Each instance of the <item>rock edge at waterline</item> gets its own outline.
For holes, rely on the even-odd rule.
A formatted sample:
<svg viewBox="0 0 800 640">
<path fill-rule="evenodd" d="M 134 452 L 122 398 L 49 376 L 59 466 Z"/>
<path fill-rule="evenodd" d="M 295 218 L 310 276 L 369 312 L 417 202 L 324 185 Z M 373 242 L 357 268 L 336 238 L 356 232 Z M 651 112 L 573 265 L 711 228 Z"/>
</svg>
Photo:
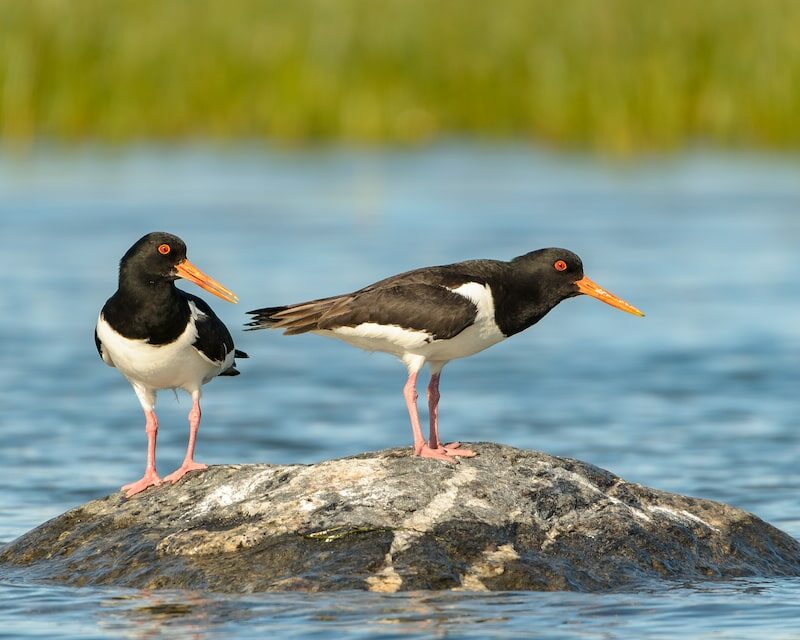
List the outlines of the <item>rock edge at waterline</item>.
<svg viewBox="0 0 800 640">
<path fill-rule="evenodd" d="M 41 525 L 0 550 L 0 568 L 25 567 L 25 576 L 75 585 L 111 585 L 144 588 L 184 588 L 236 592 L 360 589 L 386 592 L 423 589 L 498 590 L 568 590 L 599 591 L 632 587 L 648 580 L 693 580 L 756 576 L 800 575 L 800 542 L 744 511 L 716 502 L 672 494 L 629 483 L 606 471 L 579 461 L 493 444 L 478 444 L 478 457 L 450 466 L 437 461 L 412 457 L 408 449 L 392 449 L 309 465 L 217 465 L 173 485 L 160 486 L 126 501 L 120 493 L 87 503 Z"/>
</svg>

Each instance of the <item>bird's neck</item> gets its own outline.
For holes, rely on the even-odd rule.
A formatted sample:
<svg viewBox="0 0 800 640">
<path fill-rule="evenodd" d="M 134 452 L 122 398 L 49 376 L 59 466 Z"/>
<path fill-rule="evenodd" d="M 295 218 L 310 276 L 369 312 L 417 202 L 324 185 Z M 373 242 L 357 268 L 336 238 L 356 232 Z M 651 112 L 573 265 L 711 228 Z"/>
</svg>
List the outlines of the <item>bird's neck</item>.
<svg viewBox="0 0 800 640">
<path fill-rule="evenodd" d="M 500 288 L 499 294 L 495 299 L 497 323 L 500 329 L 506 336 L 510 336 L 529 328 L 540 320 L 560 302 L 561 298 L 556 299 L 534 283 L 518 282 L 511 282 Z"/>
<path fill-rule="evenodd" d="M 181 301 L 173 281 L 160 278 L 152 278 L 127 272 L 123 270 L 120 274 L 118 286 L 118 295 L 132 302 L 145 306 L 153 304 L 160 305 L 173 305 Z"/>
<path fill-rule="evenodd" d="M 153 344 L 162 344 L 171 342 L 184 332 L 190 315 L 189 306 L 171 281 L 160 279 L 135 278 L 121 272 L 118 290 L 108 301 L 103 309 L 103 315 L 113 328 L 126 337 L 132 339 L 143 339 Z"/>
</svg>

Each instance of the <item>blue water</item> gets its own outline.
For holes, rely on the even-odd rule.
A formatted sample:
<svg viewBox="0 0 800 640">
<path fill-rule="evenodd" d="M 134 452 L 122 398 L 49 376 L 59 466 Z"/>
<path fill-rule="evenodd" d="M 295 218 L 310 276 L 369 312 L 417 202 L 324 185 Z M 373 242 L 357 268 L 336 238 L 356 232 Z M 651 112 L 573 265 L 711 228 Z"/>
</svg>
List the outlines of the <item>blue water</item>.
<svg viewBox="0 0 800 640">
<path fill-rule="evenodd" d="M 308 462 L 411 442 L 401 391 L 405 377 L 402 365 L 383 354 L 369 355 L 324 338 L 239 331 L 247 309 L 345 292 L 404 269 L 477 257 L 508 258 L 542 246 L 565 246 L 582 256 L 588 276 L 648 313 L 637 319 L 585 297 L 566 301 L 531 330 L 443 371 L 441 427 L 445 438 L 496 441 L 586 460 L 634 481 L 663 489 L 724 501 L 751 511 L 793 535 L 800 536 L 800 295 L 800 158 L 696 153 L 617 164 L 525 148 L 455 144 L 415 150 L 269 150 L 258 147 L 37 148 L 24 156 L 0 152 L 0 542 L 7 542 L 43 521 L 141 476 L 146 445 L 138 402 L 124 378 L 98 360 L 91 335 L 97 312 L 115 288 L 116 263 L 131 243 L 149 230 L 170 230 L 188 241 L 190 260 L 241 296 L 238 307 L 208 298 L 251 359 L 241 363 L 241 377 L 216 380 L 206 387 L 197 458 L 208 463 Z M 670 584 L 646 593 L 598 594 L 551 593 L 269 594 L 237 597 L 195 592 L 144 592 L 31 584 L 21 572 L 0 582 L 0 637 L 143 637 L 248 638 L 269 633 L 290 637 L 454 637 L 629 638 L 634 637 L 791 638 L 800 636 L 800 580 L 744 580 L 712 584 Z M 185 449 L 188 398 L 160 394 L 159 469 L 165 474 L 177 466 Z"/>
</svg>

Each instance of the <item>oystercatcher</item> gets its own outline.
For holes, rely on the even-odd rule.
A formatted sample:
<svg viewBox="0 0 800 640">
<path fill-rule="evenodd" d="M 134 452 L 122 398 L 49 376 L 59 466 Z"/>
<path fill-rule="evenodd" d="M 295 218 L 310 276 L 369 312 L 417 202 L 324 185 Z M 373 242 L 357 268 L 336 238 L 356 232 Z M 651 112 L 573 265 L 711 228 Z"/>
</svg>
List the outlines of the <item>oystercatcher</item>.
<svg viewBox="0 0 800 640">
<path fill-rule="evenodd" d="M 145 235 L 127 251 L 120 262 L 118 289 L 101 310 L 95 330 L 95 342 L 99 353 L 105 363 L 120 370 L 131 384 L 145 413 L 148 444 L 146 471 L 141 479 L 121 488 L 129 497 L 161 482 L 156 470 L 155 453 L 158 422 L 155 410 L 156 394 L 159 389 L 184 389 L 191 395 L 193 404 L 189 416 L 190 433 L 185 459 L 177 470 L 165 477 L 163 481 L 176 482 L 188 472 L 205 469 L 206 465 L 193 461 L 195 441 L 201 418 L 200 400 L 201 386 L 217 376 L 234 376 L 239 374 L 235 367 L 234 357 L 246 358 L 247 354 L 235 349 L 231 334 L 205 301 L 175 287 L 174 280 L 183 277 L 226 301 L 235 303 L 239 300 L 233 293 L 195 267 L 186 257 L 186 245 L 180 238 L 168 233 L 156 232 Z"/>
<path fill-rule="evenodd" d="M 600 287 L 585 276 L 580 258 L 566 249 L 547 248 L 531 252 L 508 261 L 482 259 L 412 270 L 380 281 L 352 293 L 285 306 L 269 307 L 247 312 L 255 318 L 246 325 L 252 330 L 266 328 L 282 329 L 288 335 L 310 332 L 339 339 L 364 350 L 387 352 L 400 358 L 409 370 L 404 395 L 412 427 L 415 455 L 456 463 L 456 456 L 471 457 L 475 452 L 460 447 L 460 443 L 442 444 L 438 432 L 439 381 L 442 369 L 449 361 L 475 354 L 535 324 L 562 300 L 582 294 L 589 295 L 626 312 L 641 316 L 642 312 Z M 427 443 L 423 437 L 418 416 L 416 384 L 418 373 L 427 361 L 431 375 L 428 390 L 430 433 Z"/>
</svg>

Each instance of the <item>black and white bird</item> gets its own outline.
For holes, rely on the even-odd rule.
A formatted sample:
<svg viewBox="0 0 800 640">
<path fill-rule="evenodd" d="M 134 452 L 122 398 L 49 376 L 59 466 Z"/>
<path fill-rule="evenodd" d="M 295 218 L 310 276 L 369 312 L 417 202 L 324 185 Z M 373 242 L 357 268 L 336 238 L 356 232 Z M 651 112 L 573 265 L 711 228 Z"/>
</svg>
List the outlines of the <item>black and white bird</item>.
<svg viewBox="0 0 800 640">
<path fill-rule="evenodd" d="M 455 443 L 442 445 L 438 432 L 439 381 L 442 369 L 449 361 L 475 354 L 535 324 L 562 300 L 582 294 L 589 295 L 626 312 L 642 316 L 639 310 L 595 284 L 585 276 L 580 258 L 569 250 L 547 247 L 506 261 L 482 259 L 412 270 L 380 281 L 352 293 L 285 306 L 270 307 L 249 311 L 253 319 L 247 326 L 253 329 L 269 328 L 282 329 L 288 335 L 310 332 L 339 339 L 362 349 L 390 353 L 400 358 L 407 367 L 408 375 L 404 395 L 411 423 L 416 455 L 454 462 L 457 456 L 470 457 L 476 454 Z M 424 440 L 418 415 L 416 385 L 418 373 L 427 362 L 431 374 L 428 392 L 430 429 L 428 442 Z"/>
<path fill-rule="evenodd" d="M 126 252 L 120 262 L 118 290 L 102 307 L 95 330 L 95 341 L 99 353 L 105 363 L 118 369 L 131 384 L 145 413 L 148 444 L 146 469 L 143 478 L 121 488 L 129 497 L 161 482 L 156 470 L 155 452 L 158 423 L 155 408 L 157 391 L 161 389 L 184 389 L 193 397 L 189 420 L 190 433 L 185 460 L 176 471 L 165 477 L 163 481 L 176 482 L 188 472 L 205 469 L 206 465 L 194 461 L 195 441 L 201 418 L 200 400 L 201 386 L 217 376 L 234 376 L 239 374 L 235 367 L 234 357 L 246 358 L 247 354 L 236 349 L 228 329 L 201 298 L 177 289 L 174 283 L 177 278 L 185 278 L 226 301 L 235 303 L 239 300 L 232 292 L 205 274 L 187 260 L 185 242 L 172 234 L 156 232 L 145 235 Z"/>
</svg>

